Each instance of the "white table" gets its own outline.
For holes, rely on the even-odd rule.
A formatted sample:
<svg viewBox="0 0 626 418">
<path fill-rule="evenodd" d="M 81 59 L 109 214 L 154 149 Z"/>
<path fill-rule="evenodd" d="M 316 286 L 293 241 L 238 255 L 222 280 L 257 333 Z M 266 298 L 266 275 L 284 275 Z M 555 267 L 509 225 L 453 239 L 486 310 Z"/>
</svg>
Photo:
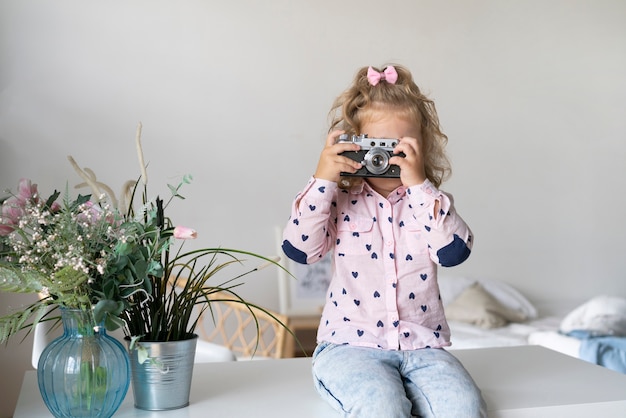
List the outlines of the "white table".
<svg viewBox="0 0 626 418">
<path fill-rule="evenodd" d="M 541 417 L 626 417 L 626 375 L 621 374 L 538 346 L 511 347 L 463 350 L 455 350 L 454 354 L 461 360 L 481 388 L 489 409 L 489 416 L 493 418 Z M 219 417 L 294 418 L 338 418 L 337 414 L 318 396 L 313 387 L 310 358 L 195 364 L 190 406 L 173 411 L 151 412 L 134 409 L 131 390 L 114 417 L 190 418 Z M 14 418 L 50 417 L 38 391 L 35 372 L 26 372 Z"/>
</svg>

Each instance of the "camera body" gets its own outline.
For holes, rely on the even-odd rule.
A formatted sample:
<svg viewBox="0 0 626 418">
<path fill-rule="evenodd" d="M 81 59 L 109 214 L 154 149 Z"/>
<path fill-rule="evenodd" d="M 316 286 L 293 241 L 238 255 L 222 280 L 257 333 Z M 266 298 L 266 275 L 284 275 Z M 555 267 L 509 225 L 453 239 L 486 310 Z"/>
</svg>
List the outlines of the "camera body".
<svg viewBox="0 0 626 418">
<path fill-rule="evenodd" d="M 360 151 L 347 151 L 340 154 L 360 163 L 364 166 L 355 173 L 350 173 L 342 172 L 341 176 L 365 177 L 396 178 L 400 178 L 400 170 L 399 166 L 389 163 L 389 159 L 394 156 L 406 157 L 404 153 L 394 154 L 393 151 L 399 141 L 398 139 L 384 138 L 368 138 L 367 134 L 355 135 L 350 136 L 346 134 L 339 135 L 338 143 L 354 143 L 361 146 Z"/>
</svg>

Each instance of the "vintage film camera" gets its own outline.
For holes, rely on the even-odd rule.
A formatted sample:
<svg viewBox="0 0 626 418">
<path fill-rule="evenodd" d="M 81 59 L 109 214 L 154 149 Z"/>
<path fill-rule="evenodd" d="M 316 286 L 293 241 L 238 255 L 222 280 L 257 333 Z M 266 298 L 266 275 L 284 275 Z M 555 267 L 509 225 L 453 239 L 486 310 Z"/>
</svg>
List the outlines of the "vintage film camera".
<svg viewBox="0 0 626 418">
<path fill-rule="evenodd" d="M 343 172 L 340 174 L 344 176 L 363 177 L 375 177 L 400 178 L 400 167 L 389 163 L 389 159 L 394 156 L 406 157 L 404 153 L 397 154 L 393 154 L 393 150 L 398 143 L 399 139 L 381 138 L 368 138 L 367 134 L 353 135 L 350 137 L 346 134 L 341 134 L 337 142 L 344 142 L 355 143 L 361 146 L 360 151 L 347 151 L 340 154 L 361 163 L 364 166 L 355 173 L 347 173 Z"/>
</svg>

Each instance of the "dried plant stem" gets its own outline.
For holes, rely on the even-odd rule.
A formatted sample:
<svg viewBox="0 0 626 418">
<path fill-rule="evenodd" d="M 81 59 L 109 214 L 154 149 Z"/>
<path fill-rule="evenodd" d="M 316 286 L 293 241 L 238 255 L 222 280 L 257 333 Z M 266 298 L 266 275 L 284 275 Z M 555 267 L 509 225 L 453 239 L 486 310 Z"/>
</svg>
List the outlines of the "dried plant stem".
<svg viewBox="0 0 626 418">
<path fill-rule="evenodd" d="M 137 126 L 136 135 L 136 145 L 138 157 L 139 162 L 141 171 L 141 178 L 144 185 L 147 185 L 148 177 L 142 149 L 141 142 L 142 123 L 140 121 Z"/>
<path fill-rule="evenodd" d="M 118 201 L 113 191 L 107 184 L 97 181 L 96 175 L 92 170 L 85 166 L 84 170 L 91 178 L 94 183 L 98 186 L 103 188 L 105 193 L 110 196 L 112 206 L 115 208 L 118 208 Z M 76 188 L 81 187 L 81 185 L 77 185 Z"/>
<path fill-rule="evenodd" d="M 121 190 L 120 201 L 120 207 L 119 205 L 120 210 L 124 210 L 129 214 L 128 209 L 132 201 L 133 192 L 137 181 L 129 180 L 124 183 Z"/>
<path fill-rule="evenodd" d="M 79 175 L 80 177 L 84 179 L 87 184 L 91 187 L 95 195 L 95 200 L 100 201 L 103 195 L 98 186 L 90 177 L 90 176 L 81 169 L 71 155 L 67 157 L 70 162 L 72 166 Z"/>
</svg>

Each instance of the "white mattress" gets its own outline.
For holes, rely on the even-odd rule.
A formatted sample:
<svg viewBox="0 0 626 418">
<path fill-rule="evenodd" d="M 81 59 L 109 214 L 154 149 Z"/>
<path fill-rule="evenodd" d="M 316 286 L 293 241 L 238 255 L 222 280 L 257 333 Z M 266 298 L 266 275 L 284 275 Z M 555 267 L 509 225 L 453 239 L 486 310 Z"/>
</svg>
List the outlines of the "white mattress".
<svg viewBox="0 0 626 418">
<path fill-rule="evenodd" d="M 548 331 L 557 332 L 562 317 L 554 316 L 549 316 L 522 323 L 511 323 L 504 327 L 488 329 L 481 328 L 470 324 L 458 321 L 448 321 L 451 331 L 451 335 L 452 349 L 465 349 L 508 346 L 529 345 L 529 336 L 535 333 Z"/>
<path fill-rule="evenodd" d="M 547 316 L 523 323 L 511 323 L 504 327 L 489 329 L 482 328 L 466 323 L 458 321 L 448 321 L 451 329 L 451 349 L 465 349 L 495 347 L 529 345 L 538 345 L 574 357 L 579 357 L 581 340 L 558 333 L 559 326 L 562 320 L 562 315 L 557 316 Z"/>
</svg>

